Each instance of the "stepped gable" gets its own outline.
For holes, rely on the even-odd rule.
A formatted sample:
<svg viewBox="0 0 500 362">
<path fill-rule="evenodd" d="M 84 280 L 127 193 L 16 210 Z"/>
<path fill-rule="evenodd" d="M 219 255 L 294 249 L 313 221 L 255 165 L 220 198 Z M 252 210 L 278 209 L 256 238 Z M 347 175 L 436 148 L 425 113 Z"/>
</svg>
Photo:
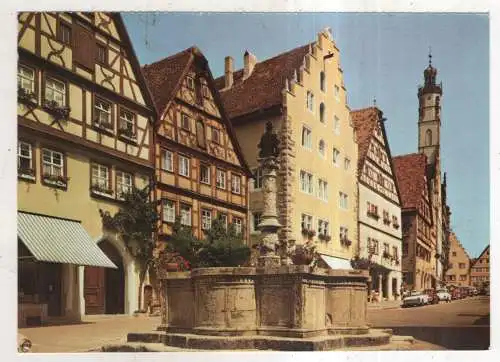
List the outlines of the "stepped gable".
<svg viewBox="0 0 500 362">
<path fill-rule="evenodd" d="M 220 77 L 215 80 L 216 87 L 220 92 L 224 106 L 228 115 L 231 119 L 257 111 L 264 110 L 282 103 L 282 90 L 284 89 L 286 79 L 292 79 L 295 71 L 298 72 L 300 67 L 303 63 L 305 55 L 309 52 L 310 44 L 307 44 L 276 56 L 256 64 L 250 76 L 243 81 L 243 69 L 238 70 L 233 73 L 233 83 L 232 87 L 225 90 L 223 89 L 225 85 L 224 76 Z"/>
</svg>

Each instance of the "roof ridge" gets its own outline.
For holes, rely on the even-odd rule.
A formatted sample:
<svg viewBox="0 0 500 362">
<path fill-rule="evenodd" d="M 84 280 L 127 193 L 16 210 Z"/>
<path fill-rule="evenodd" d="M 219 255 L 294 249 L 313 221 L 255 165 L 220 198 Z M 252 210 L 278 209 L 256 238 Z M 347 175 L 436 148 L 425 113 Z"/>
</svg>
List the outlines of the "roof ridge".
<svg viewBox="0 0 500 362">
<path fill-rule="evenodd" d="M 190 47 L 173 54 L 148 64 L 145 64 L 141 67 L 143 68 L 147 68 L 156 65 L 165 61 L 171 60 L 175 58 L 186 54 L 187 53 L 192 53 L 194 49 L 199 49 L 194 45 Z"/>
</svg>

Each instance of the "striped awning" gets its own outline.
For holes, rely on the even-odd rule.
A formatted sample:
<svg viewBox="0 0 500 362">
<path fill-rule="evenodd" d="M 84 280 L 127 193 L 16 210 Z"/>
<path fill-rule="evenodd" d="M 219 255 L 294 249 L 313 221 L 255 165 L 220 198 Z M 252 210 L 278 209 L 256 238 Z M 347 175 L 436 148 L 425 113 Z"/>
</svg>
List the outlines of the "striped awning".
<svg viewBox="0 0 500 362">
<path fill-rule="evenodd" d="M 350 260 L 331 256 L 322 254 L 320 254 L 321 257 L 326 264 L 332 269 L 342 269 L 353 270 L 352 266 L 351 265 Z"/>
<path fill-rule="evenodd" d="M 34 258 L 40 261 L 49 262 L 101 267 L 116 268 L 112 261 L 109 259 L 85 230 L 80 222 L 76 221 L 23 212 L 18 212 L 18 220 L 17 225 L 18 233 L 18 237 L 32 254 Z"/>
</svg>

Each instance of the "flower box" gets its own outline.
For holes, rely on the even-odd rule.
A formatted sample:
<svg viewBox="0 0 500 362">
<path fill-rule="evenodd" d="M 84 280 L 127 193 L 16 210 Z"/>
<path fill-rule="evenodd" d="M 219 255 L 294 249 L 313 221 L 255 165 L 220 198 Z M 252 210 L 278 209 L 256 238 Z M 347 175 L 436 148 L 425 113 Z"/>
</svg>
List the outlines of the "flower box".
<svg viewBox="0 0 500 362">
<path fill-rule="evenodd" d="M 368 258 L 361 258 L 358 256 L 357 256 L 352 259 L 351 260 L 351 265 L 354 269 L 369 270 L 373 264 Z"/>
<path fill-rule="evenodd" d="M 397 229 L 401 226 L 397 223 L 393 223 L 393 227 L 396 229 Z"/>
<path fill-rule="evenodd" d="M 323 241 L 329 242 L 331 240 L 331 236 L 326 234 L 320 233 L 318 236 L 319 239 Z"/>
<path fill-rule="evenodd" d="M 302 235 L 307 237 L 310 238 L 314 237 L 316 235 L 316 231 L 314 230 L 306 229 L 302 229 Z"/>
<path fill-rule="evenodd" d="M 18 177 L 24 179 L 28 180 L 33 181 L 37 178 L 35 178 L 35 173 L 34 169 L 18 169 Z"/>
<path fill-rule="evenodd" d="M 121 128 L 119 129 L 118 130 L 118 135 L 122 138 L 126 139 L 130 141 L 136 142 L 137 138 L 136 134 L 131 129 L 127 128 Z"/>
<path fill-rule="evenodd" d="M 35 93 L 20 87 L 18 89 L 18 98 L 19 102 L 23 103 L 27 104 L 25 103 L 36 105 L 37 103 L 36 95 Z"/>
<path fill-rule="evenodd" d="M 70 112 L 70 108 L 66 106 L 61 105 L 55 101 L 51 100 L 52 101 L 46 100 L 45 101 L 43 107 L 46 111 L 52 115 L 56 120 L 66 120 L 69 116 Z"/>
<path fill-rule="evenodd" d="M 110 122 L 108 123 L 100 121 L 97 119 L 95 119 L 93 123 L 94 127 L 100 130 L 108 132 L 113 133 L 114 129 L 114 127 L 113 123 Z"/>
<path fill-rule="evenodd" d="M 390 259 L 391 257 L 391 256 L 388 252 L 384 251 L 382 255 L 382 257 L 386 259 Z"/>
<path fill-rule="evenodd" d="M 346 238 L 341 238 L 340 241 L 342 245 L 347 247 L 351 246 L 352 242 L 352 241 Z"/>
<path fill-rule="evenodd" d="M 380 216 L 378 213 L 367 211 L 367 216 L 368 216 L 377 220 L 381 217 Z"/>
<path fill-rule="evenodd" d="M 91 188 L 91 190 L 92 194 L 105 197 L 113 197 L 113 190 L 104 188 L 97 185 L 93 185 Z"/>
<path fill-rule="evenodd" d="M 66 187 L 69 180 L 69 178 L 64 176 L 57 176 L 48 174 L 44 174 L 43 177 L 43 181 L 45 184 L 60 187 Z"/>
</svg>

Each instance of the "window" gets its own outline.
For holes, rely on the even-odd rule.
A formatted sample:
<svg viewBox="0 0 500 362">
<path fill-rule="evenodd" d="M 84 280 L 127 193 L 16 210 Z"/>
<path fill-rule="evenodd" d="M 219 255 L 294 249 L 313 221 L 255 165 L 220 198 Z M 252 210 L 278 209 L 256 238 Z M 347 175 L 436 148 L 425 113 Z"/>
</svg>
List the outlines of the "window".
<svg viewBox="0 0 500 362">
<path fill-rule="evenodd" d="M 180 221 L 182 225 L 187 226 L 192 226 L 191 221 L 192 209 L 190 205 L 184 204 L 181 203 L 180 208 Z"/>
<path fill-rule="evenodd" d="M 221 220 L 223 224 L 225 229 L 227 230 L 228 222 L 228 218 L 227 214 L 219 212 L 218 215 L 218 216 Z"/>
<path fill-rule="evenodd" d="M 226 189 L 226 172 L 224 171 L 225 170 L 217 169 L 216 176 L 216 184 L 217 188 L 224 189 Z"/>
<path fill-rule="evenodd" d="M 206 147 L 206 142 L 205 127 L 203 122 L 200 118 L 196 123 L 196 131 L 197 141 L 198 147 L 205 149 Z"/>
<path fill-rule="evenodd" d="M 342 192 L 339 192 L 339 207 L 343 209 L 348 209 L 348 195 Z"/>
<path fill-rule="evenodd" d="M 336 116 L 334 116 L 334 133 L 337 135 L 341 134 L 340 133 L 340 119 Z"/>
<path fill-rule="evenodd" d="M 60 41 L 65 44 L 71 46 L 72 34 L 72 30 L 70 25 L 62 22 L 60 22 L 59 25 L 59 41 Z"/>
<path fill-rule="evenodd" d="M 233 217 L 232 220 L 233 224 L 235 228 L 235 230 L 237 234 L 241 234 L 243 230 L 242 219 L 237 217 Z"/>
<path fill-rule="evenodd" d="M 313 192 L 313 178 L 312 174 L 309 173 L 304 171 L 300 171 L 300 185 L 301 191 L 310 194 L 314 193 Z"/>
<path fill-rule="evenodd" d="M 371 254 L 378 255 L 379 253 L 379 244 L 378 240 L 372 238 L 368 238 L 368 243 L 369 253 Z"/>
<path fill-rule="evenodd" d="M 119 134 L 123 136 L 125 136 L 129 138 L 135 138 L 135 117 L 133 113 L 123 109 L 120 109 L 119 124 Z"/>
<path fill-rule="evenodd" d="M 30 94 L 34 94 L 35 90 L 35 71 L 32 69 L 25 66 L 20 65 L 18 68 L 17 83 L 18 89 L 21 89 L 25 91 L 25 93 Z"/>
<path fill-rule="evenodd" d="M 329 235 L 329 222 L 321 219 L 319 219 L 318 222 L 318 231 L 317 229 L 318 235 Z"/>
<path fill-rule="evenodd" d="M 262 174 L 262 170 L 261 168 L 257 168 L 255 169 L 254 170 L 254 190 L 256 190 L 261 189 L 262 185 L 262 179 L 263 181 Z"/>
<path fill-rule="evenodd" d="M 187 78 L 187 85 L 188 89 L 193 90 L 195 89 L 195 82 L 193 78 L 189 76 Z"/>
<path fill-rule="evenodd" d="M 311 112 L 314 111 L 314 96 L 312 92 L 311 91 L 307 91 L 306 98 L 307 96 L 306 100 L 307 110 L 308 108 Z"/>
<path fill-rule="evenodd" d="M 181 115 L 181 128 L 189 131 L 190 129 L 190 117 L 187 115 L 183 113 Z"/>
<path fill-rule="evenodd" d="M 66 84 L 53 78 L 47 77 L 45 83 L 45 102 L 53 102 L 61 107 L 66 105 Z"/>
<path fill-rule="evenodd" d="M 179 155 L 179 175 L 187 177 L 190 175 L 189 168 L 190 159 L 188 157 L 181 155 Z"/>
<path fill-rule="evenodd" d="M 459 268 L 461 269 L 465 269 L 466 266 L 465 263 L 459 263 Z"/>
<path fill-rule="evenodd" d="M 458 255 L 457 254 L 454 250 L 452 253 L 453 258 L 454 257 Z M 481 262 L 482 262 L 482 261 L 481 260 Z"/>
<path fill-rule="evenodd" d="M 467 277 L 467 275 L 462 274 L 461 276 L 460 274 L 460 279 L 458 280 L 462 281 L 466 281 Z"/>
<path fill-rule="evenodd" d="M 262 213 L 260 212 L 256 212 L 252 214 L 253 218 L 253 231 L 259 231 L 258 225 L 259 225 L 262 219 Z"/>
<path fill-rule="evenodd" d="M 232 174 L 231 185 L 231 191 L 236 194 L 240 194 L 241 192 L 241 176 Z"/>
<path fill-rule="evenodd" d="M 164 199 L 162 204 L 163 208 L 163 221 L 172 223 L 175 222 L 175 213 L 176 215 L 175 208 L 175 202 L 167 199 Z"/>
<path fill-rule="evenodd" d="M 113 125 L 111 111 L 111 104 L 98 98 L 95 98 L 94 105 L 94 121 L 97 126 L 102 127 L 108 129 L 113 129 Z"/>
<path fill-rule="evenodd" d="M 59 177 L 63 177 L 64 173 L 64 157 L 62 153 L 53 150 L 43 149 L 42 154 L 42 172 L 44 178 Z"/>
<path fill-rule="evenodd" d="M 97 44 L 96 47 L 96 59 L 99 63 L 107 65 L 108 63 L 108 53 L 105 45 L 99 44 Z"/>
<path fill-rule="evenodd" d="M 171 172 L 173 172 L 173 154 L 172 152 L 168 150 L 162 149 L 161 152 L 161 168 L 164 170 Z"/>
<path fill-rule="evenodd" d="M 312 230 L 312 227 L 313 219 L 311 215 L 303 214 L 301 214 L 301 226 L 302 230 Z"/>
<path fill-rule="evenodd" d="M 426 146 L 428 146 L 432 145 L 432 131 L 428 129 L 426 132 L 425 138 L 426 140 Z"/>
<path fill-rule="evenodd" d="M 389 254 L 389 245 L 388 243 L 384 243 L 383 246 L 384 247 L 383 252 L 387 254 Z"/>
<path fill-rule="evenodd" d="M 212 214 L 211 210 L 206 209 L 202 209 L 201 211 L 202 217 L 202 230 L 210 230 L 211 226 L 212 218 Z"/>
<path fill-rule="evenodd" d="M 326 90 L 326 79 L 325 72 L 322 71 L 320 74 L 320 88 L 322 92 L 325 92 Z"/>
<path fill-rule="evenodd" d="M 318 196 L 321 200 L 326 201 L 328 200 L 328 182 L 325 181 L 321 179 L 318 179 Z"/>
<path fill-rule="evenodd" d="M 339 93 L 340 95 L 340 89 L 338 85 L 334 85 L 334 92 L 335 98 L 336 100 L 340 100 Z"/>
<path fill-rule="evenodd" d="M 398 248 L 395 246 L 393 246 L 392 249 L 392 256 L 398 260 Z"/>
<path fill-rule="evenodd" d="M 323 102 L 321 103 L 320 104 L 320 122 L 325 123 L 326 119 L 326 114 L 325 116 L 326 111 L 325 110 L 325 106 Z"/>
<path fill-rule="evenodd" d="M 116 171 L 116 185 L 117 197 L 124 200 L 124 196 L 132 191 L 133 183 L 133 176 L 132 174 L 121 171 Z"/>
<path fill-rule="evenodd" d="M 340 240 L 348 240 L 348 228 L 341 226 L 340 225 L 339 232 L 339 236 Z"/>
<path fill-rule="evenodd" d="M 200 182 L 206 184 L 210 184 L 210 167 L 206 165 L 200 164 Z"/>
<path fill-rule="evenodd" d="M 218 144 L 221 144 L 220 133 L 219 129 L 212 127 L 212 141 Z"/>
<path fill-rule="evenodd" d="M 333 164 L 338 167 L 339 166 L 339 162 L 340 152 L 338 149 L 334 148 L 333 149 L 333 155 L 332 153 Z"/>
<path fill-rule="evenodd" d="M 96 164 L 92 164 L 91 186 L 93 191 L 105 193 L 107 194 L 112 193 L 110 182 L 110 168 L 107 166 Z"/>
<path fill-rule="evenodd" d="M 209 86 L 203 85 L 202 88 L 202 93 L 203 97 L 208 98 L 210 98 L 210 91 L 208 87 Z"/>
<path fill-rule="evenodd" d="M 320 140 L 319 143 L 318 149 L 321 157 L 324 158 L 326 157 L 325 150 L 325 144 L 324 140 Z"/>
<path fill-rule="evenodd" d="M 349 170 L 350 168 L 350 159 L 346 157 L 344 159 L 344 168 L 345 170 Z"/>
<path fill-rule="evenodd" d="M 23 141 L 19 141 L 18 143 L 17 158 L 17 162 L 18 172 L 21 174 L 27 174 L 34 175 L 32 145 Z"/>
<path fill-rule="evenodd" d="M 312 149 L 312 133 L 310 129 L 306 127 L 303 127 L 302 132 L 302 146 L 306 148 Z"/>
</svg>

